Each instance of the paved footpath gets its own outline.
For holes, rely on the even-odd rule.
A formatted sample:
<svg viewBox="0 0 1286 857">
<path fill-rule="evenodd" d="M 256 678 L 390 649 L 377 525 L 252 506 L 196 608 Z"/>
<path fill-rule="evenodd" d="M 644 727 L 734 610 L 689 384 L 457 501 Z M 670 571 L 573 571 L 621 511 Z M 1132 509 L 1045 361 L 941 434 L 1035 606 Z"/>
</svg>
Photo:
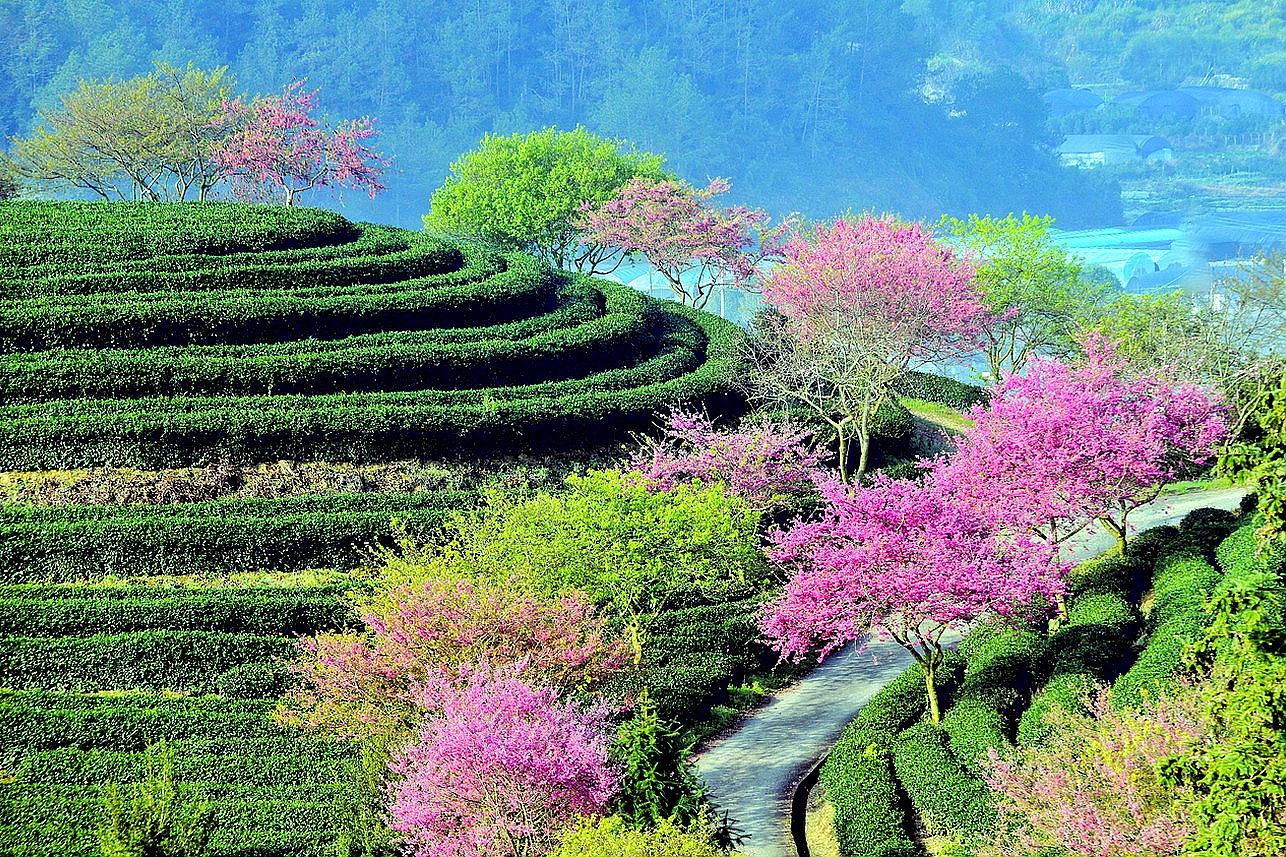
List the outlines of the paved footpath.
<svg viewBox="0 0 1286 857">
<path fill-rule="evenodd" d="M 859 653 L 853 645 L 830 655 L 823 664 L 800 681 L 775 696 L 733 732 L 696 756 L 697 768 L 718 808 L 727 813 L 735 833 L 742 835 L 741 852 L 752 857 L 797 857 L 790 833 L 791 802 L 795 788 L 811 768 L 822 758 L 847 724 L 875 693 L 913 663 L 910 654 L 894 643 L 875 642 Z M 1241 488 L 1172 497 L 1134 512 L 1130 521 L 1132 532 L 1181 520 L 1190 510 L 1209 506 L 1235 510 L 1244 492 Z M 1115 544 L 1110 535 L 1091 531 L 1084 534 L 1064 553 L 1073 562 L 1100 553 Z"/>
</svg>

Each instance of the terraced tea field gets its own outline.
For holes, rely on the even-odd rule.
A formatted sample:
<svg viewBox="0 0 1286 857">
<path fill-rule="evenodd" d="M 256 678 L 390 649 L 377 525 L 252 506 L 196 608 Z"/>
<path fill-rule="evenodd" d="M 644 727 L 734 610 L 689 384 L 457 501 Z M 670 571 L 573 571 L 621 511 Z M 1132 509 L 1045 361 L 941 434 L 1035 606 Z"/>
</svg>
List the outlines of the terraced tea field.
<svg viewBox="0 0 1286 857">
<path fill-rule="evenodd" d="M 738 331 L 730 323 L 611 284 L 554 272 L 530 258 L 402 230 L 351 223 L 327 211 L 222 204 L 7 203 L 0 204 L 0 471 L 133 467 L 147 469 L 280 460 L 358 462 L 542 452 L 609 443 L 650 424 L 654 411 L 685 401 L 732 409 Z M 334 596 L 357 583 L 344 575 L 360 563 L 359 544 L 390 543 L 394 517 L 413 530 L 433 530 L 450 511 L 472 507 L 475 494 L 446 490 L 223 498 L 191 503 L 63 505 L 0 503 L 0 855 L 97 855 L 104 783 L 136 781 L 145 771 L 148 746 L 165 739 L 175 750 L 180 794 L 212 802 L 213 852 L 222 857 L 330 855 L 342 833 L 358 759 L 353 745 L 301 735 L 270 718 L 286 676 L 277 659 L 291 656 L 297 637 L 356 623 Z"/>
</svg>

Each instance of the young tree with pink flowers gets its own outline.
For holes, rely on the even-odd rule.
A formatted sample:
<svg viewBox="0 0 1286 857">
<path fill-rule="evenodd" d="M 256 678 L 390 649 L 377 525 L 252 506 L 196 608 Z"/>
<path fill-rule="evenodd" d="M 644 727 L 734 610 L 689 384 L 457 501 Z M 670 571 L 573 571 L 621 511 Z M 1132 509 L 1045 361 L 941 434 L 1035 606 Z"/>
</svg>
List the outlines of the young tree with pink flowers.
<svg viewBox="0 0 1286 857">
<path fill-rule="evenodd" d="M 731 430 L 718 430 L 707 415 L 675 409 L 665 416 L 660 437 L 645 437 L 628 462 L 629 467 L 640 472 L 657 490 L 670 490 L 694 480 L 704 484 L 721 483 L 731 495 L 742 498 L 763 515 L 798 508 L 803 498 L 815 494 L 821 455 L 809 442 L 811 431 L 790 428 L 768 421 Z"/>
<path fill-rule="evenodd" d="M 487 663 L 499 668 L 519 664 L 522 678 L 567 692 L 597 684 L 628 662 L 629 648 L 609 630 L 584 596 L 573 592 L 545 600 L 522 594 L 503 582 L 436 577 L 420 582 L 393 586 L 356 606 L 369 632 L 326 634 L 300 642 L 304 657 L 291 666 L 301 681 L 278 715 L 283 721 L 350 737 L 407 732 L 420 716 L 416 688 L 424 683 L 456 679 L 463 664 Z"/>
<path fill-rule="evenodd" d="M 766 212 L 740 207 L 718 208 L 708 203 L 713 197 L 730 191 L 730 182 L 716 177 L 703 190 L 678 180 L 657 180 L 639 176 L 622 186 L 614 197 L 598 205 L 585 205 L 578 225 L 587 243 L 617 247 L 628 253 L 642 255 L 665 280 L 680 303 L 703 309 L 717 288 L 728 286 L 743 288 L 751 286 L 759 277 L 759 263 L 779 258 L 780 242 L 795 222 L 791 218 L 770 229 Z"/>
<path fill-rule="evenodd" d="M 580 817 L 605 815 L 619 782 L 619 773 L 609 760 L 610 739 L 604 710 L 561 701 L 556 690 L 534 686 L 509 672 L 481 669 L 461 685 L 433 682 L 422 689 L 422 706 L 431 712 L 414 742 L 394 752 L 390 767 L 396 778 L 389 786 L 390 828 L 402 835 L 404 852 L 415 857 L 531 857 L 551 851 Z"/>
<path fill-rule="evenodd" d="M 957 506 L 937 486 L 877 477 L 870 487 L 850 487 L 832 483 L 822 490 L 827 505 L 820 519 L 801 521 L 776 535 L 771 557 L 792 572 L 783 596 L 764 613 L 761 627 L 783 656 L 798 659 L 817 649 L 822 657 L 845 644 L 870 634 L 891 639 L 908 650 L 924 670 L 929 714 L 935 723 L 941 719 L 935 676 L 944 659 L 943 637 L 949 629 L 960 630 L 987 614 L 1017 622 L 1047 617 L 1064 586 L 1066 569 L 1055 561 L 1048 547 L 1030 538 L 1000 536 L 979 516 Z"/>
<path fill-rule="evenodd" d="M 959 441 L 956 453 L 936 466 L 936 479 L 954 498 L 988 516 L 996 525 L 1031 533 L 1057 547 L 1094 520 L 1102 522 L 1124 551 L 1129 512 L 1156 498 L 1162 487 L 1193 465 L 1211 461 L 1227 430 L 1219 395 L 1202 387 L 1172 384 L 1154 372 L 1133 372 L 1109 341 L 1092 334 L 1081 341 L 1086 357 L 1076 365 L 1045 358 L 1032 359 L 1023 373 L 1006 376 L 988 405 L 977 406 L 968 413 L 972 423 Z"/>
<path fill-rule="evenodd" d="M 216 162 L 233 176 L 235 192 L 244 199 L 280 198 L 286 205 L 294 205 L 298 194 L 320 187 L 344 187 L 366 192 L 373 199 L 384 187 L 380 180 L 388 163 L 365 142 L 377 135 L 370 118 L 344 122 L 331 129 L 323 128 L 315 117 L 317 91 L 304 91 L 304 81 L 298 79 L 285 87 L 281 96 L 258 97 L 246 104 L 241 97 L 224 103 L 222 123 L 233 128 L 214 153 Z"/>
<path fill-rule="evenodd" d="M 1109 703 L 1108 688 L 1102 687 L 1088 699 L 1086 714 L 1055 708 L 1051 715 L 1057 730 L 1049 745 L 1026 748 L 1005 756 L 990 750 L 986 780 L 999 797 L 999 823 L 982 857 L 1037 857 L 1054 852 L 1079 857 L 1178 857 L 1195 828 L 1191 810 L 1196 797 L 1191 789 L 1165 782 L 1162 771 L 1167 760 L 1183 756 L 1212 733 L 1198 696 L 1192 687 L 1180 687 L 1175 695 L 1152 702 L 1137 710 L 1116 711 Z"/>
<path fill-rule="evenodd" d="M 788 402 L 811 409 L 837 432 L 839 469 L 843 482 L 865 473 L 869 464 L 872 426 L 880 407 L 890 400 L 895 381 L 926 364 L 954 359 L 978 349 L 980 333 L 991 314 L 973 283 L 973 266 L 955 256 L 919 224 L 902 222 L 892 217 L 863 216 L 819 226 L 814 237 L 797 236 L 785 246 L 786 263 L 772 270 L 761 285 L 766 304 L 776 312 L 761 316 L 750 354 L 755 370 L 748 379 L 748 389 L 756 398 Z M 859 445 L 859 461 L 853 467 L 848 448 L 854 439 Z"/>
</svg>

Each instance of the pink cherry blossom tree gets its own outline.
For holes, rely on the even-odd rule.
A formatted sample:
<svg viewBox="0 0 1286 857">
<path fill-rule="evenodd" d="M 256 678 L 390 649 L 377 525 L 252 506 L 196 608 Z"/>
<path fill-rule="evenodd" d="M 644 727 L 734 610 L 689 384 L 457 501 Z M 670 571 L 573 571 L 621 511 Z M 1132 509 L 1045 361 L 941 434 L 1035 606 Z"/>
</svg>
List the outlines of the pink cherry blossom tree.
<svg viewBox="0 0 1286 857">
<path fill-rule="evenodd" d="M 604 816 L 620 778 L 609 758 L 610 741 L 604 708 L 587 708 L 561 701 L 555 689 L 533 686 L 509 672 L 480 669 L 462 685 L 433 681 L 421 688 L 422 706 L 432 711 L 414 742 L 394 752 L 390 767 L 396 779 L 388 786 L 390 827 L 402 835 L 405 852 L 413 857 L 530 857 L 550 851 L 581 816 Z"/>
<path fill-rule="evenodd" d="M 524 594 L 503 583 L 432 578 L 422 582 L 395 586 L 358 607 L 369 632 L 328 634 L 301 641 L 302 658 L 290 666 L 301 681 L 278 715 L 283 721 L 350 737 L 405 732 L 420 716 L 416 687 L 429 681 L 456 679 L 463 664 L 484 662 L 499 667 L 520 663 L 522 677 L 566 692 L 597 684 L 628 661 L 629 648 L 617 635 L 609 632 L 584 596 L 573 592 L 548 601 Z"/>
<path fill-rule="evenodd" d="M 1050 714 L 1057 730 L 1048 745 L 1022 749 L 1003 757 L 991 749 L 986 780 L 999 797 L 999 824 L 983 857 L 1039 857 L 1053 851 L 1079 857 L 1176 857 L 1195 830 L 1191 809 L 1195 797 L 1190 789 L 1164 784 L 1160 773 L 1164 761 L 1184 754 L 1212 733 L 1192 687 L 1180 687 L 1177 693 L 1135 710 L 1116 711 L 1109 703 L 1108 688 L 1102 687 L 1089 697 L 1087 714 L 1057 708 Z"/>
<path fill-rule="evenodd" d="M 1031 533 L 1057 547 L 1097 518 L 1124 548 L 1129 512 L 1158 497 L 1160 489 L 1190 466 L 1210 461 L 1227 430 L 1219 395 L 1197 386 L 1172 384 L 1154 372 L 1133 373 L 1111 343 L 1096 334 L 1082 339 L 1085 359 L 1074 365 L 1047 358 L 1033 358 L 1023 373 L 1007 375 L 989 403 L 970 410 L 971 422 L 952 457 L 937 462 L 936 478 L 956 499 L 986 515 L 996 524 Z"/>
<path fill-rule="evenodd" d="M 802 521 L 776 534 L 772 558 L 792 572 L 783 596 L 765 611 L 761 627 L 783 656 L 797 659 L 817 649 L 822 657 L 844 644 L 870 634 L 891 639 L 908 650 L 924 669 L 928 706 L 933 722 L 941 720 L 935 676 L 944 659 L 943 636 L 950 629 L 961 629 L 986 614 L 1013 620 L 1047 617 L 1063 588 L 1067 569 L 1055 561 L 1048 547 L 1026 537 L 1000 537 L 981 517 L 953 505 L 936 485 L 890 480 L 878 475 L 869 487 L 850 487 L 832 483 L 822 490 L 826 508 L 819 519 Z"/>
<path fill-rule="evenodd" d="M 586 205 L 577 223 L 586 243 L 617 247 L 629 254 L 640 254 L 664 278 L 679 302 L 703 309 L 716 289 L 723 286 L 751 288 L 758 278 L 760 262 L 779 259 L 782 239 L 795 222 L 791 217 L 771 229 L 767 213 L 742 207 L 717 208 L 708 203 L 713 197 L 730 191 L 730 183 L 718 177 L 702 190 L 681 181 L 635 178 L 620 188 L 614 197 L 599 205 Z"/>
<path fill-rule="evenodd" d="M 777 312 L 762 317 L 749 356 L 754 368 L 746 384 L 754 397 L 803 405 L 826 421 L 837 433 L 839 469 L 843 482 L 866 472 L 870 460 L 871 430 L 878 411 L 893 396 L 892 387 L 899 378 L 929 363 L 954 359 L 977 349 L 983 324 L 991 316 L 972 281 L 973 267 L 936 241 L 923 227 L 891 218 L 865 215 L 819 226 L 813 239 L 797 236 L 785 246 L 786 263 L 772 270 L 761 285 L 766 304 Z M 860 456 L 855 468 L 850 461 L 849 444 L 856 439 Z"/>
<path fill-rule="evenodd" d="M 660 436 L 644 438 L 629 460 L 628 467 L 639 472 L 658 490 L 671 490 L 679 485 L 695 480 L 705 484 L 722 483 L 731 494 L 742 498 L 758 511 L 765 514 L 797 508 L 802 498 L 816 493 L 816 482 L 821 477 L 820 454 L 808 443 L 811 431 L 788 428 L 769 421 L 732 430 L 717 430 L 707 415 L 675 409 L 665 416 Z"/>
<path fill-rule="evenodd" d="M 302 79 L 287 85 L 280 96 L 257 97 L 248 104 L 240 97 L 224 103 L 221 123 L 233 129 L 214 152 L 215 161 L 232 176 L 235 194 L 245 199 L 281 198 L 286 205 L 294 205 L 298 194 L 319 187 L 346 187 L 366 192 L 372 199 L 385 188 L 380 179 L 388 163 L 365 142 L 377 134 L 369 118 L 344 122 L 331 129 L 323 128 L 315 117 L 317 91 L 305 92 Z"/>
</svg>

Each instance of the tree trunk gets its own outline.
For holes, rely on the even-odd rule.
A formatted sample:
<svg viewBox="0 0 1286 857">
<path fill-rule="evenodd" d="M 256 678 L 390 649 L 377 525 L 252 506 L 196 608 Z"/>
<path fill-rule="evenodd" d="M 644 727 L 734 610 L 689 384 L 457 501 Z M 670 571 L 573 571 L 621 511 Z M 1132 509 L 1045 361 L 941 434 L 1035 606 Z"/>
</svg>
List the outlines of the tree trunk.
<svg viewBox="0 0 1286 857">
<path fill-rule="evenodd" d="M 922 662 L 925 676 L 926 690 L 929 713 L 931 721 L 936 724 L 941 722 L 941 716 L 939 699 L 936 687 L 936 673 L 937 665 L 934 657 L 932 655 Z"/>
</svg>

